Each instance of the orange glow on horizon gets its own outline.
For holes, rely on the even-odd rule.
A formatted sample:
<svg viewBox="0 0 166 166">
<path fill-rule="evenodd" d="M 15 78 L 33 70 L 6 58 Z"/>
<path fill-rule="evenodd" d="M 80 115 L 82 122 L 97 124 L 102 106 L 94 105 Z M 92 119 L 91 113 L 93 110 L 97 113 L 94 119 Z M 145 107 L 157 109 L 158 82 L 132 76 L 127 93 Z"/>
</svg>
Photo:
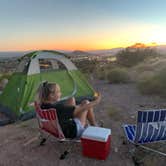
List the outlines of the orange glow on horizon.
<svg viewBox="0 0 166 166">
<path fill-rule="evenodd" d="M 109 49 L 121 47 L 125 48 L 126 47 L 144 47 L 162 45 L 166 45 L 166 43 L 161 43 L 157 44 L 154 42 L 149 43 L 139 42 L 135 42 L 135 44 L 133 44 L 134 42 L 125 43 L 121 43 L 109 41 L 103 41 L 99 43 L 96 42 L 92 43 L 93 42 L 88 43 L 84 42 L 86 43 L 76 42 L 78 43 L 72 42 L 65 42 L 55 43 L 55 44 L 52 42 L 36 42 L 36 40 L 33 44 L 33 42 L 25 43 L 22 47 L 20 43 L 19 45 L 18 43 L 7 45 L 6 48 L 0 46 L 0 50 L 4 51 L 21 51 L 38 50 L 70 50 L 68 51 L 77 50 L 89 51 L 92 50 Z"/>
<path fill-rule="evenodd" d="M 42 33 L 37 35 L 33 32 L 30 32 L 24 35 L 17 36 L 17 35 L 6 38 L 0 44 L 0 51 L 18 51 L 41 50 L 79 50 L 84 50 L 82 51 L 94 50 L 109 49 L 121 47 L 125 48 L 133 45 L 136 43 L 143 43 L 147 46 L 166 45 L 166 37 L 165 28 L 163 25 L 162 27 L 158 25 L 133 22 L 124 24 L 126 26 L 118 26 L 111 29 L 111 25 L 105 27 L 103 26 L 98 29 L 90 29 L 84 32 L 80 30 L 75 34 L 67 33 L 63 32 L 59 34 L 49 32 L 49 31 L 44 34 Z"/>
</svg>

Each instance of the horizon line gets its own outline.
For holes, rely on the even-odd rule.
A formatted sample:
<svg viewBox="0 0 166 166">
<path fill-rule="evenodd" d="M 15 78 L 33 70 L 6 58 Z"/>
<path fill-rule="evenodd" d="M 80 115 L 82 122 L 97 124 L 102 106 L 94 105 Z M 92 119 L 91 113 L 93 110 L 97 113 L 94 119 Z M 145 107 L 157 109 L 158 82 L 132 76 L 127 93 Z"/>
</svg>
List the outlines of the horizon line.
<svg viewBox="0 0 166 166">
<path fill-rule="evenodd" d="M 95 51 L 104 50 L 108 50 L 122 48 L 126 48 L 131 46 L 132 45 L 128 46 L 124 46 L 126 47 L 122 46 L 110 48 L 96 49 L 98 48 L 94 49 L 57 49 L 59 48 L 55 49 L 36 49 L 22 50 L 0 50 L 0 52 L 28 52 L 39 51 L 48 50 L 61 51 L 65 51 L 69 52 L 76 51 Z M 162 46 L 166 46 L 166 44 L 156 44 L 155 46 L 151 45 L 153 46 L 149 46 L 147 45 L 149 44 L 142 43 L 140 44 L 144 44 L 148 46 L 147 47 L 153 47 Z M 135 44 L 137 44 L 136 42 Z"/>
</svg>

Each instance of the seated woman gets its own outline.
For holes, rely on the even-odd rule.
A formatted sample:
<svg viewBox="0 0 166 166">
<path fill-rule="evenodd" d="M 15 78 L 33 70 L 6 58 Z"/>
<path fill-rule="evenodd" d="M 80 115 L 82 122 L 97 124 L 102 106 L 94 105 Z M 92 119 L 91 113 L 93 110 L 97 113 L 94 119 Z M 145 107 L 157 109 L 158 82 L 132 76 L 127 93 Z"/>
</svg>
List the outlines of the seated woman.
<svg viewBox="0 0 166 166">
<path fill-rule="evenodd" d="M 61 92 L 60 87 L 57 83 L 52 83 L 44 82 L 39 86 L 37 95 L 38 99 L 38 101 L 42 109 L 56 108 L 58 119 L 63 132 L 66 138 L 79 138 L 86 127 L 87 125 L 87 120 L 91 125 L 95 126 L 96 124 L 95 118 L 93 110 L 93 106 L 94 106 L 99 103 L 101 99 L 101 95 L 99 94 L 94 101 L 88 102 L 90 101 L 86 100 L 82 101 L 80 105 L 76 105 L 75 99 L 71 98 L 66 101 L 66 103 L 62 102 L 60 102 L 61 96 Z"/>
</svg>

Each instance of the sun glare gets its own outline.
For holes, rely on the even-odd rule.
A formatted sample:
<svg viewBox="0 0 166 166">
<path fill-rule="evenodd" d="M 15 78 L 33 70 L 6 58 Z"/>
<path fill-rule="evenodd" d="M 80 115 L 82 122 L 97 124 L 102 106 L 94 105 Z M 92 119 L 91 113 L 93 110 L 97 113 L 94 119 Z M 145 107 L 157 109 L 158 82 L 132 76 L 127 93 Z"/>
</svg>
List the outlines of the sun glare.
<svg viewBox="0 0 166 166">
<path fill-rule="evenodd" d="M 146 43 L 153 43 L 162 44 L 166 44 L 166 36 L 165 29 L 161 28 L 162 27 L 159 27 L 149 30 L 149 33 L 148 31 L 146 36 L 147 38 L 145 40 Z"/>
</svg>

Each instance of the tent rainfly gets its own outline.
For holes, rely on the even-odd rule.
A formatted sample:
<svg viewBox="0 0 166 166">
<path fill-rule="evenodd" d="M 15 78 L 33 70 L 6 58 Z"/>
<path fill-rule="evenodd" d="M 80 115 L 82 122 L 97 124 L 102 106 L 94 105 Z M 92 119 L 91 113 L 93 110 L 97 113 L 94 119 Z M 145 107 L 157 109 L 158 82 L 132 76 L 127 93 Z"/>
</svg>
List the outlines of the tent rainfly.
<svg viewBox="0 0 166 166">
<path fill-rule="evenodd" d="M 20 59 L 20 63 L 17 68 L 15 73 L 13 73 L 8 83 L 0 96 L 0 112 L 4 113 L 10 119 L 9 123 L 15 121 L 19 119 L 23 120 L 31 118 L 35 115 L 33 105 L 35 99 L 35 95 L 38 87 L 41 82 L 46 80 L 49 82 L 55 82 L 59 84 L 61 88 L 62 92 L 62 98 L 64 99 L 71 96 L 75 96 L 77 102 L 83 98 L 93 99 L 94 93 L 93 89 L 81 73 L 71 61 L 62 53 L 54 51 L 36 51 L 25 55 Z"/>
</svg>

